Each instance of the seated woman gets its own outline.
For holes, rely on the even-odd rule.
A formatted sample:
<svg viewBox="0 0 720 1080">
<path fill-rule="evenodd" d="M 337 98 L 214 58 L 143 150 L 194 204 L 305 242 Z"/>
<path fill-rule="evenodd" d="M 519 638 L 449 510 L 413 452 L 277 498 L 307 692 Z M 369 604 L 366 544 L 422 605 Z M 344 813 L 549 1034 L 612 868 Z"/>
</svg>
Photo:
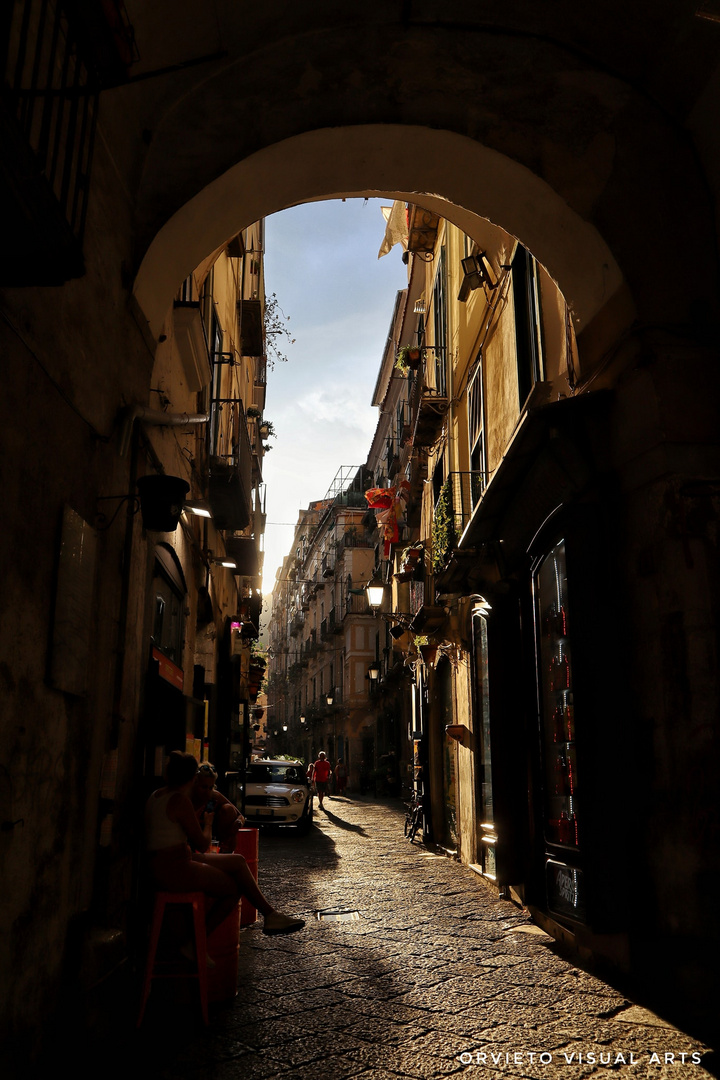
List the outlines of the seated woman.
<svg viewBox="0 0 720 1080">
<path fill-rule="evenodd" d="M 221 852 L 234 852 L 237 831 L 244 826 L 245 820 L 239 810 L 220 792 L 215 787 L 217 772 L 210 763 L 205 762 L 199 765 L 190 796 L 200 827 L 204 827 L 206 813 L 214 813 L 212 824 L 213 835 L 219 842 Z"/>
<path fill-rule="evenodd" d="M 199 823 L 190 797 L 198 767 L 196 759 L 190 754 L 174 751 L 170 755 L 166 770 L 166 785 L 151 794 L 146 805 L 145 814 L 147 845 L 153 879 L 158 889 L 173 892 L 201 891 L 215 901 L 205 915 L 208 934 L 222 922 L 237 904 L 242 895 L 264 916 L 263 933 L 268 934 L 290 933 L 303 928 L 304 921 L 277 912 L 262 894 L 244 858 L 236 854 L 206 854 L 212 838 L 213 812 L 205 812 L 203 828 Z"/>
</svg>

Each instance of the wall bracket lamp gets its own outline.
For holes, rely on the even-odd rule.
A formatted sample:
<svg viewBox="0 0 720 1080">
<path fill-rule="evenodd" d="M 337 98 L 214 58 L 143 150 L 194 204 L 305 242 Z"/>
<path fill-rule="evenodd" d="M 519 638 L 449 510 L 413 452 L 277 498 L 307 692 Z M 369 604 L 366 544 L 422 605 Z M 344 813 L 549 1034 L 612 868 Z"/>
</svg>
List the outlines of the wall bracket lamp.
<svg viewBox="0 0 720 1080">
<path fill-rule="evenodd" d="M 468 287 L 473 290 L 485 285 L 492 290 L 496 288 L 499 282 L 494 276 L 490 263 L 484 251 L 474 255 L 467 256 L 461 260 L 464 275 Z"/>
</svg>

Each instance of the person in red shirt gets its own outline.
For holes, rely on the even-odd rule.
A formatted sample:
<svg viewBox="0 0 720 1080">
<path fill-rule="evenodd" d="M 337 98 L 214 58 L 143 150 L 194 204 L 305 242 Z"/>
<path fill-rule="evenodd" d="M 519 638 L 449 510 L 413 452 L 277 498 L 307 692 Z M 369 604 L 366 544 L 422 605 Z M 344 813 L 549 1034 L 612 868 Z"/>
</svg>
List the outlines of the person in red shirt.
<svg viewBox="0 0 720 1080">
<path fill-rule="evenodd" d="M 330 763 L 327 761 L 325 752 L 320 751 L 318 757 L 313 767 L 314 780 L 318 796 L 319 808 L 323 808 L 323 799 L 327 793 L 328 783 L 332 770 Z"/>
</svg>

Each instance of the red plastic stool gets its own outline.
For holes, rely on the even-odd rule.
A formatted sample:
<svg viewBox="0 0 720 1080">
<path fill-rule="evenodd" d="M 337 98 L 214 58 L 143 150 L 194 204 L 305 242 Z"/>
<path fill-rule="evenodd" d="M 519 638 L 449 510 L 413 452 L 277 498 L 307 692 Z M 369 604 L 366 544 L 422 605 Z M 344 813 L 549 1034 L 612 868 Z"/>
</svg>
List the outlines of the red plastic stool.
<svg viewBox="0 0 720 1080">
<path fill-rule="evenodd" d="M 243 855 L 256 882 L 258 878 L 259 848 L 259 829 L 252 827 L 244 827 L 237 830 L 235 848 L 236 853 Z M 244 927 L 253 924 L 257 918 L 257 910 L 244 895 L 241 899 L 240 916 L 240 926 Z"/>
<path fill-rule="evenodd" d="M 165 892 L 156 893 L 149 949 L 148 952 L 140 1010 L 136 1027 L 141 1025 L 153 978 L 181 978 L 198 980 L 202 1015 L 205 1025 L 209 1025 L 208 1012 L 207 950 L 205 922 L 204 894 L 200 892 L 179 893 Z M 192 906 L 197 969 L 195 972 L 176 972 L 156 974 L 154 970 L 156 955 L 166 907 L 174 904 L 188 904 Z"/>
</svg>

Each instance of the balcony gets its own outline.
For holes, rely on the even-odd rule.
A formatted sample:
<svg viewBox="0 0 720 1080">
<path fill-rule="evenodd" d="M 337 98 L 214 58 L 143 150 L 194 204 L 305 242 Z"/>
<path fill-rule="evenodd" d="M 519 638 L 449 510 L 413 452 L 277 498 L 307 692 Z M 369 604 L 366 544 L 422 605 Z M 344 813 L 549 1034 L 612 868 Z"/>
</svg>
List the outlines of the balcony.
<svg viewBox="0 0 720 1080">
<path fill-rule="evenodd" d="M 216 399 L 211 405 L 210 437 L 211 441 L 210 470 L 208 496 L 216 529 L 241 532 L 250 524 L 252 512 L 252 455 L 242 403 L 239 399 Z"/>
<path fill-rule="evenodd" d="M 261 357 L 263 353 L 263 317 L 262 304 L 259 299 L 243 299 L 238 302 L 238 311 L 240 322 L 243 356 L 254 357 Z"/>
<path fill-rule="evenodd" d="M 297 611 L 291 620 L 289 630 L 290 636 L 296 636 L 304 628 L 305 618 L 303 611 Z"/>
<path fill-rule="evenodd" d="M 409 376 L 410 426 L 412 430 L 412 442 L 415 447 L 427 447 L 432 445 L 438 438 L 449 403 L 445 371 L 445 351 L 438 348 L 428 346 L 423 348 L 423 355 L 420 368 Z"/>
<path fill-rule="evenodd" d="M 408 250 L 425 261 L 432 261 L 434 257 L 434 251 L 439 225 L 439 216 L 432 212 L 421 207 L 413 205 L 410 210 L 408 233 Z"/>
<path fill-rule="evenodd" d="M 362 595 L 357 595 L 351 594 L 347 595 L 345 603 L 345 617 L 352 615 L 373 615 L 369 607 L 367 598 L 363 589 Z"/>
<path fill-rule="evenodd" d="M 332 577 L 334 573 L 334 559 L 326 554 L 322 556 L 321 573 L 324 578 Z"/>
<path fill-rule="evenodd" d="M 476 508 L 480 502 L 487 480 L 486 474 L 482 472 L 451 473 L 441 488 L 434 512 L 432 528 L 433 546 L 433 567 L 436 577 L 436 588 L 442 592 L 452 591 L 453 584 L 464 577 L 468 561 L 472 561 L 477 553 L 472 549 L 460 550 L 460 540 Z"/>
<path fill-rule="evenodd" d="M 254 577 L 260 573 L 260 561 L 257 541 L 251 537 L 228 536 L 225 540 L 226 553 L 229 559 L 235 562 L 236 568 L 233 572 L 241 576 Z"/>
</svg>

